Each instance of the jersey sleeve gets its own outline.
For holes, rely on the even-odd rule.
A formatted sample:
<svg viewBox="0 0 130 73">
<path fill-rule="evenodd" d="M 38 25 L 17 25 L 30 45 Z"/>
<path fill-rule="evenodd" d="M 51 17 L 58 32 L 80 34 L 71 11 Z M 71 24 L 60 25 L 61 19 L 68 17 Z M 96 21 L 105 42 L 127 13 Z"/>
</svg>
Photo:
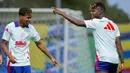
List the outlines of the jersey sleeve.
<svg viewBox="0 0 130 73">
<path fill-rule="evenodd" d="M 11 33 L 11 28 L 9 24 L 5 27 L 4 32 L 2 38 L 4 40 L 9 41 Z"/>
<path fill-rule="evenodd" d="M 117 35 L 117 37 L 120 36 L 120 32 L 118 28 L 117 33 L 116 37 Z"/>
<path fill-rule="evenodd" d="M 87 28 L 96 29 L 96 23 L 95 25 L 94 20 L 84 20 L 85 23 Z"/>
<path fill-rule="evenodd" d="M 40 40 L 41 39 L 38 33 L 34 27 L 33 26 L 33 31 L 32 40 L 36 42 Z"/>
</svg>

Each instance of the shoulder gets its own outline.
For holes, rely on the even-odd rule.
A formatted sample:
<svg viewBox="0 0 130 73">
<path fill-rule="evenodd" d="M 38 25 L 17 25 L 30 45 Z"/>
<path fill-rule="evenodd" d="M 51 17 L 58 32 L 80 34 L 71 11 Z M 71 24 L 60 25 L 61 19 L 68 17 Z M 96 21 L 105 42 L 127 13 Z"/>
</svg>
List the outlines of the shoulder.
<svg viewBox="0 0 130 73">
<path fill-rule="evenodd" d="M 6 25 L 5 29 L 11 30 L 14 29 L 15 25 L 15 22 L 10 22 L 10 23 Z"/>
<path fill-rule="evenodd" d="M 118 27 L 116 23 L 111 20 L 107 18 L 109 23 L 114 26 L 114 28 L 118 30 Z"/>
<path fill-rule="evenodd" d="M 109 22 L 115 25 L 115 24 L 112 20 L 105 17 L 104 16 L 102 20 L 108 22 Z"/>
<path fill-rule="evenodd" d="M 92 24 L 99 22 L 99 20 L 94 18 L 95 19 L 85 20 L 84 21 L 87 25 Z"/>
<path fill-rule="evenodd" d="M 118 27 L 116 23 L 109 19 L 108 19 L 110 23 L 114 26 Z"/>
<path fill-rule="evenodd" d="M 84 20 L 85 21 L 95 22 L 99 22 L 99 19 L 93 18 L 94 19 Z"/>
<path fill-rule="evenodd" d="M 35 31 L 36 31 L 35 27 L 31 24 L 28 25 L 28 26 L 30 30 L 34 32 Z"/>
<path fill-rule="evenodd" d="M 15 26 L 15 23 L 14 22 L 11 22 L 5 26 L 8 27 L 10 28 Z"/>
<path fill-rule="evenodd" d="M 31 24 L 30 24 L 27 26 L 31 29 L 35 29 L 33 25 Z"/>
</svg>

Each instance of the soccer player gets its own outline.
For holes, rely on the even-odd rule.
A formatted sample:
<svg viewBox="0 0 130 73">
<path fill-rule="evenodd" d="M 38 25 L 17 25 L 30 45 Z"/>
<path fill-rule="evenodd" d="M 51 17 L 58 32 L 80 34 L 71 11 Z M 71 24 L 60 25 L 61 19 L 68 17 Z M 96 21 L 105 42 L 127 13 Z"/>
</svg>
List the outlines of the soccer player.
<svg viewBox="0 0 130 73">
<path fill-rule="evenodd" d="M 120 40 L 120 34 L 119 30 L 117 26 L 114 22 L 103 16 L 104 10 L 105 12 L 105 7 L 103 3 L 99 2 L 96 2 L 90 5 L 90 11 L 92 19 L 88 20 L 80 20 L 72 17 L 68 15 L 56 8 L 54 8 L 53 12 L 55 13 L 53 14 L 58 14 L 62 16 L 72 23 L 78 26 L 84 26 L 84 27 L 92 29 L 93 36 L 94 36 L 96 52 L 96 56 L 95 69 L 96 73 L 117 73 L 117 69 L 120 73 L 124 68 L 124 63 L 123 52 Z M 119 56 L 120 58 L 120 64 L 119 61 Z M 119 63 L 119 67 L 118 69 L 118 65 Z"/>
<path fill-rule="evenodd" d="M 18 21 L 12 22 L 8 24 L 5 28 L 4 33 L 2 39 L 3 39 L 2 41 L 2 45 L 1 45 L 3 50 L 8 57 L 9 58 L 8 65 L 8 73 L 31 73 L 30 63 L 29 48 L 30 40 L 33 40 L 38 48 L 45 54 L 49 57 L 52 62 L 53 62 L 54 66 L 59 64 L 49 53 L 43 45 L 41 41 L 39 40 L 41 39 L 37 31 L 36 30 L 30 23 L 32 16 L 32 11 L 31 9 L 26 7 L 23 7 L 19 9 L 19 17 Z M 9 42 L 9 51 L 6 46 L 7 42 Z"/>
</svg>

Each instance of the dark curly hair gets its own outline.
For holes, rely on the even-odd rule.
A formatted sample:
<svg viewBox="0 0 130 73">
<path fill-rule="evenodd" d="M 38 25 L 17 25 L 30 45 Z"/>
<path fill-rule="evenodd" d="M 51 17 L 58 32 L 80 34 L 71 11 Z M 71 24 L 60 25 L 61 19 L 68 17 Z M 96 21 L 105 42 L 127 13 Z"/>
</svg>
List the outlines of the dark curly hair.
<svg viewBox="0 0 130 73">
<path fill-rule="evenodd" d="M 90 11 L 92 9 L 94 9 L 98 7 L 102 8 L 105 13 L 105 5 L 101 2 L 96 2 L 92 3 L 89 7 Z"/>
<path fill-rule="evenodd" d="M 31 8 L 25 7 L 23 7 L 19 9 L 19 15 L 23 16 L 27 13 L 32 13 L 32 12 Z"/>
</svg>

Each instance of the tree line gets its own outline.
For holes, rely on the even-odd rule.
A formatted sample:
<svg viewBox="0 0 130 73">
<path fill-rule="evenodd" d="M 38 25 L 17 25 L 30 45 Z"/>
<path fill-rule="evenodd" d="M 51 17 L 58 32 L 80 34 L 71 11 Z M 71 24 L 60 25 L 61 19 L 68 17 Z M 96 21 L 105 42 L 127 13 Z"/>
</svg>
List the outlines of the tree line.
<svg viewBox="0 0 130 73">
<path fill-rule="evenodd" d="M 105 16 L 117 23 L 128 23 L 130 22 L 130 18 L 129 18 L 128 14 L 127 14 L 121 9 L 119 9 L 117 4 L 116 4 L 112 6 L 109 5 L 107 1 L 108 0 L 61 0 L 61 7 L 64 8 L 69 8 L 75 10 L 81 10 L 83 13 L 84 18 L 87 19 L 90 17 L 89 9 L 89 5 L 94 2 L 100 1 L 104 3 L 106 7 L 106 9 Z M 5 7 L 3 8 L 7 7 L 7 8 L 11 7 L 15 8 L 14 7 L 18 8 L 21 7 L 25 6 L 24 7 L 39 8 L 49 8 L 53 6 L 55 7 L 56 5 L 56 0 L 1 0 L 0 2 L 0 6 L 1 8 Z"/>
</svg>

